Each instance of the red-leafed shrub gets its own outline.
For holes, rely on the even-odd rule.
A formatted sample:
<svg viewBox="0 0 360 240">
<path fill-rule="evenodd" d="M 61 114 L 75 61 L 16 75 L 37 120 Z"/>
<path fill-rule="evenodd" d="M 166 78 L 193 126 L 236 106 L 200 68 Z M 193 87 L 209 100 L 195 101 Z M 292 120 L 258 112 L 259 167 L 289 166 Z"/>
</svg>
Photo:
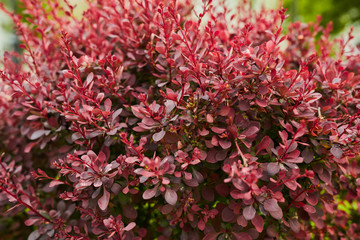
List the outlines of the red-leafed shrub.
<svg viewBox="0 0 360 240">
<path fill-rule="evenodd" d="M 343 40 L 330 40 L 331 25 L 323 29 L 318 23 L 293 23 L 284 31 L 285 10 L 263 10 L 255 13 L 247 2 L 241 3 L 236 11 L 231 11 L 223 4 L 212 6 L 210 0 L 204 0 L 202 10 L 195 13 L 191 1 L 129 0 L 100 0 L 88 3 L 89 7 L 80 19 L 74 17 L 72 6 L 54 1 L 22 0 L 22 15 L 9 14 L 14 21 L 21 44 L 22 53 L 6 53 L 2 59 L 0 109 L 0 149 L 3 153 L 0 164 L 0 230 L 5 239 L 68 239 L 207 239 L 360 239 L 359 212 L 360 186 L 359 174 L 360 106 L 360 55 L 347 43 L 352 37 L 351 33 Z"/>
</svg>

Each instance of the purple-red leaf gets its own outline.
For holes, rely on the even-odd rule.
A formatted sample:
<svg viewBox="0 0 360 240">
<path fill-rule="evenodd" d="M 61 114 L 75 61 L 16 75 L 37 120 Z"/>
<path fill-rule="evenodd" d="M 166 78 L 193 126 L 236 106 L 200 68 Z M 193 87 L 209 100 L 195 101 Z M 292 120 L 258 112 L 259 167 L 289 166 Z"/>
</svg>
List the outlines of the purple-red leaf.
<svg viewBox="0 0 360 240">
<path fill-rule="evenodd" d="M 265 136 L 262 140 L 257 146 L 257 150 L 256 154 L 257 154 L 262 150 L 266 149 L 269 145 L 271 141 L 271 140 L 269 136 Z"/>
<path fill-rule="evenodd" d="M 154 188 L 148 189 L 144 191 L 143 195 L 143 199 L 148 200 L 146 199 L 150 199 L 156 195 L 158 187 L 158 186 L 157 184 Z"/>
<path fill-rule="evenodd" d="M 241 135 L 245 135 L 247 137 L 251 136 L 255 134 L 259 131 L 259 128 L 255 126 L 251 126 L 245 130 L 241 133 Z"/>
<path fill-rule="evenodd" d="M 104 106 L 106 111 L 110 111 L 111 110 L 112 102 L 109 98 L 107 98 L 104 103 Z"/>
<path fill-rule="evenodd" d="M 243 215 L 246 220 L 251 220 L 255 217 L 256 211 L 253 206 L 250 205 L 250 206 L 245 207 L 243 210 Z"/>
<path fill-rule="evenodd" d="M 36 131 L 35 131 L 31 134 L 30 139 L 33 140 L 37 139 L 44 135 L 45 134 L 45 130 L 38 130 Z"/>
<path fill-rule="evenodd" d="M 267 199 L 269 200 L 265 200 L 264 205 L 265 210 L 270 212 L 272 211 L 276 211 L 280 210 L 280 208 L 278 204 L 277 200 L 273 199 Z"/>
<path fill-rule="evenodd" d="M 315 213 L 316 211 L 316 209 L 312 206 L 308 205 L 304 205 L 303 208 L 306 212 L 311 213 Z"/>
<path fill-rule="evenodd" d="M 297 219 L 292 218 L 292 219 L 289 220 L 289 223 L 291 230 L 297 233 L 300 231 L 300 225 Z"/>
<path fill-rule="evenodd" d="M 279 220 L 283 217 L 283 213 L 280 207 L 279 210 L 275 211 L 269 211 L 270 215 L 274 218 L 278 220 Z"/>
<path fill-rule="evenodd" d="M 260 215 L 256 214 L 254 218 L 251 221 L 254 226 L 259 233 L 261 233 L 263 230 L 264 225 L 264 221 L 262 217 Z"/>
<path fill-rule="evenodd" d="M 207 234 L 206 234 L 204 238 L 201 240 L 217 240 L 217 238 L 220 233 L 212 232 Z"/>
<path fill-rule="evenodd" d="M 331 149 L 330 150 L 331 154 L 332 153 L 335 158 L 339 159 L 341 158 L 343 154 L 343 150 L 338 146 L 337 145 L 333 145 Z"/>
<path fill-rule="evenodd" d="M 280 169 L 280 166 L 276 163 L 272 162 L 268 164 L 267 165 L 267 170 L 270 176 L 274 175 L 278 173 Z"/>
<path fill-rule="evenodd" d="M 109 203 L 110 197 L 110 192 L 108 192 L 105 188 L 104 186 L 104 192 L 102 197 L 100 199 L 99 197 L 98 204 L 100 208 L 100 209 L 104 211 L 107 207 Z"/>
<path fill-rule="evenodd" d="M 24 222 L 26 226 L 31 226 L 40 221 L 42 219 L 38 218 L 31 218 L 26 220 L 24 221 L 26 222 Z"/>
<path fill-rule="evenodd" d="M 156 142 L 160 141 L 165 135 L 166 132 L 162 129 L 160 129 L 162 130 L 158 132 L 153 135 L 153 140 Z"/>
<path fill-rule="evenodd" d="M 167 202 L 171 205 L 175 205 L 177 201 L 178 195 L 177 197 L 177 193 L 173 190 L 169 188 L 168 188 L 165 193 L 165 198 L 166 202 Z"/>
<path fill-rule="evenodd" d="M 136 225 L 136 223 L 134 222 L 129 223 L 125 228 L 122 229 L 125 231 L 131 231 Z"/>
</svg>

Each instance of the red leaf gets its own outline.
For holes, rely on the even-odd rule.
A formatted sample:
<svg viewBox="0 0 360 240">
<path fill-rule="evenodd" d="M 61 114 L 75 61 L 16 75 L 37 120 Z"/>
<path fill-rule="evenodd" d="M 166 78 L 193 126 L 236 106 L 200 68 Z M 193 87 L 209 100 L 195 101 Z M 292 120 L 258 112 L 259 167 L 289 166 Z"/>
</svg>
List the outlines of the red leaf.
<svg viewBox="0 0 360 240">
<path fill-rule="evenodd" d="M 255 217 L 256 211 L 254 207 L 250 205 L 250 206 L 245 207 L 243 210 L 243 215 L 246 220 L 251 220 Z"/>
<path fill-rule="evenodd" d="M 40 232 L 39 234 L 38 230 L 34 230 L 36 231 L 31 232 L 31 234 L 29 235 L 27 240 L 35 240 L 39 238 L 40 236 Z"/>
<path fill-rule="evenodd" d="M 145 200 L 148 199 L 153 198 L 155 195 L 157 191 L 157 189 L 159 185 L 157 185 L 153 188 L 152 188 L 145 190 L 144 194 L 143 192 L 143 197 Z"/>
<path fill-rule="evenodd" d="M 206 234 L 204 238 L 202 239 L 205 240 L 217 240 L 217 237 L 220 233 L 213 232 L 211 233 Z"/>
<path fill-rule="evenodd" d="M 42 219 L 38 218 L 31 218 L 26 220 L 24 221 L 26 222 L 24 222 L 26 226 L 31 226 L 40 221 Z"/>
<path fill-rule="evenodd" d="M 264 221 L 262 217 L 260 215 L 256 214 L 254 218 L 251 220 L 254 226 L 259 233 L 261 233 L 263 230 L 264 225 Z"/>
<path fill-rule="evenodd" d="M 266 48 L 269 53 L 272 52 L 275 46 L 274 42 L 271 40 L 266 43 Z"/>
<path fill-rule="evenodd" d="M 269 200 L 265 200 L 264 205 L 265 210 L 270 212 L 272 211 L 276 211 L 280 210 L 280 208 L 278 204 L 277 200 L 273 199 L 267 199 Z"/>
<path fill-rule="evenodd" d="M 300 231 L 300 225 L 297 219 L 292 218 L 292 219 L 289 220 L 289 223 L 291 230 L 297 233 Z"/>
<path fill-rule="evenodd" d="M 105 110 L 107 111 L 111 111 L 112 101 L 108 98 L 107 98 L 104 103 Z"/>
<path fill-rule="evenodd" d="M 227 116 L 230 112 L 231 108 L 227 106 L 223 106 L 225 107 L 222 107 L 218 113 L 220 116 Z"/>
<path fill-rule="evenodd" d="M 122 229 L 125 231 L 131 231 L 136 225 L 136 223 L 134 222 L 129 223 L 125 228 Z"/>
<path fill-rule="evenodd" d="M 230 148 L 232 144 L 231 143 L 231 142 L 221 139 L 219 140 L 219 144 L 223 149 L 227 149 Z"/>
<path fill-rule="evenodd" d="M 282 141 L 284 144 L 285 146 L 287 144 L 288 134 L 285 130 L 281 131 L 282 132 L 279 131 L 280 138 L 281 136 Z"/>
<path fill-rule="evenodd" d="M 274 175 L 278 173 L 280 169 L 280 166 L 276 163 L 271 162 L 271 164 L 270 162 L 267 166 L 267 170 L 270 175 L 270 176 Z"/>
<path fill-rule="evenodd" d="M 304 161 L 304 162 L 308 164 L 308 163 L 312 162 L 314 155 L 312 151 L 307 147 L 308 148 L 306 148 L 302 151 L 301 156 L 303 157 Z"/>
<path fill-rule="evenodd" d="M 44 130 L 38 130 L 36 131 L 35 131 L 31 134 L 30 139 L 33 140 L 37 139 L 44 135 L 46 131 Z"/>
<path fill-rule="evenodd" d="M 54 180 L 49 183 L 49 187 L 53 187 L 58 185 L 65 184 L 63 182 L 56 180 Z"/>
<path fill-rule="evenodd" d="M 64 77 L 67 78 L 72 78 L 76 76 L 71 72 L 72 71 L 67 70 L 65 71 L 64 72 Z"/>
<path fill-rule="evenodd" d="M 235 217 L 235 213 L 234 215 L 233 209 L 232 211 L 229 207 L 225 207 L 222 211 L 222 220 L 225 222 L 231 222 Z"/>
<path fill-rule="evenodd" d="M 243 227 L 246 227 L 248 223 L 246 219 L 245 219 L 243 215 L 239 215 L 237 218 L 237 224 Z"/>
<path fill-rule="evenodd" d="M 94 73 L 92 72 L 90 72 L 86 78 L 86 82 L 85 80 L 86 85 L 89 85 L 92 81 L 94 77 Z"/>
<path fill-rule="evenodd" d="M 178 196 L 177 195 L 175 191 L 169 188 L 168 188 L 165 193 L 165 198 L 166 202 L 167 202 L 171 205 L 175 205 L 177 201 Z"/>
<path fill-rule="evenodd" d="M 240 134 L 243 135 L 244 135 L 248 137 L 253 135 L 257 133 L 259 130 L 259 128 L 255 126 L 251 126 L 245 130 Z"/>
<path fill-rule="evenodd" d="M 240 233 L 233 232 L 232 233 L 235 237 L 236 240 L 252 240 L 251 236 L 248 234 L 244 232 L 238 232 Z"/>
<path fill-rule="evenodd" d="M 271 142 L 271 140 L 269 136 L 265 136 L 262 140 L 257 146 L 257 150 L 258 149 L 256 153 L 257 154 L 262 150 L 266 149 L 269 145 Z"/>
<path fill-rule="evenodd" d="M 206 118 L 207 122 L 209 123 L 213 123 L 214 120 L 212 115 L 208 114 L 207 113 Z"/>
<path fill-rule="evenodd" d="M 208 186 L 204 186 L 202 189 L 202 193 L 201 191 L 202 196 L 206 201 L 210 201 L 210 202 L 214 201 L 214 193 L 213 188 L 212 188 Z"/>
<path fill-rule="evenodd" d="M 198 226 L 199 230 L 203 231 L 204 230 L 206 225 L 205 224 L 205 223 L 201 218 L 198 223 Z"/>
<path fill-rule="evenodd" d="M 343 150 L 338 146 L 337 145 L 333 145 L 331 149 L 330 150 L 331 154 L 332 153 L 335 158 L 339 159 L 341 158 L 343 154 Z"/>
<path fill-rule="evenodd" d="M 216 133 L 220 134 L 224 132 L 225 132 L 226 129 L 220 128 L 213 126 L 215 127 L 211 127 L 211 130 Z"/>
<path fill-rule="evenodd" d="M 43 117 L 41 116 L 35 115 L 31 115 L 27 117 L 26 120 L 35 120 Z"/>
<path fill-rule="evenodd" d="M 102 197 L 100 199 L 99 197 L 98 204 L 100 208 L 100 209 L 104 211 L 107 207 L 109 203 L 110 198 L 110 194 L 105 188 L 104 186 L 104 192 Z"/>
<path fill-rule="evenodd" d="M 162 130 L 158 132 L 153 135 L 153 140 L 156 142 L 160 141 L 165 135 L 166 132 L 162 129 L 160 129 Z"/>
<path fill-rule="evenodd" d="M 271 211 L 269 212 L 272 217 L 278 220 L 279 220 L 283 217 L 283 213 L 281 209 L 279 207 L 279 210 L 275 211 Z"/>
<path fill-rule="evenodd" d="M 193 22 L 189 20 L 190 21 L 186 21 L 184 25 L 186 30 L 189 30 L 193 24 Z"/>
<path fill-rule="evenodd" d="M 159 40 L 156 44 L 156 47 L 155 48 L 158 53 L 165 55 L 166 53 L 165 47 L 164 43 L 163 43 L 160 41 Z"/>
<path fill-rule="evenodd" d="M 316 211 L 316 209 L 312 206 L 308 205 L 304 205 L 303 208 L 306 212 L 311 213 L 315 213 Z"/>
<path fill-rule="evenodd" d="M 314 206 L 317 205 L 318 201 L 318 196 L 314 193 L 308 193 L 306 197 L 305 198 L 306 200 L 309 204 Z"/>
<path fill-rule="evenodd" d="M 267 104 L 266 100 L 262 99 L 255 99 L 256 104 L 260 106 L 260 107 L 264 107 L 263 108 L 267 106 Z"/>
</svg>

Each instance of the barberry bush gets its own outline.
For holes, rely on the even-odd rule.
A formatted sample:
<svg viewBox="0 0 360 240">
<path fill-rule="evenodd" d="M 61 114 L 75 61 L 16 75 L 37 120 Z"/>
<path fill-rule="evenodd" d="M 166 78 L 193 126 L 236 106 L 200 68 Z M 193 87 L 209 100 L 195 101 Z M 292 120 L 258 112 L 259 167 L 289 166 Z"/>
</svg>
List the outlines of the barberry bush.
<svg viewBox="0 0 360 240">
<path fill-rule="evenodd" d="M 128 0 L 109 0 L 87 1 L 88 8 L 79 19 L 73 15 L 74 6 L 54 0 L 21 0 L 21 13 L 17 15 L 1 7 L 14 21 L 22 52 L 6 52 L 2 58 L 0 109 L 0 180 L 1 238 L 8 239 L 195 239 L 360 239 L 360 179 L 360 143 L 360 54 L 349 42 L 353 37 L 351 32 L 343 39 L 330 39 L 331 24 L 321 27 L 320 18 L 314 23 L 287 23 L 285 9 L 252 11 L 251 2 L 243 1 L 235 11 L 226 7 L 226 3 L 203 0 L 201 8 L 195 11 L 192 1 Z"/>
</svg>

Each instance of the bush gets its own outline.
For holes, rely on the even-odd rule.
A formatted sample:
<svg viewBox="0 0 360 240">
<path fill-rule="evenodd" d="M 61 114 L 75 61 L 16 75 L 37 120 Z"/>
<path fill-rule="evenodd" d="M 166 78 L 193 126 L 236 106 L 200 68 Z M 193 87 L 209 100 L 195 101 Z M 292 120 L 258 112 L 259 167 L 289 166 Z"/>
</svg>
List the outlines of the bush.
<svg viewBox="0 0 360 240">
<path fill-rule="evenodd" d="M 2 61 L 0 111 L 0 150 L 3 154 L 0 165 L 0 186 L 1 230 L 6 239 L 90 239 L 360 239 L 359 213 L 360 182 L 359 178 L 360 100 L 359 54 L 348 43 L 351 38 L 330 40 L 331 23 L 324 29 L 317 23 L 291 23 L 286 34 L 282 26 L 287 17 L 284 9 L 254 12 L 248 2 L 241 3 L 234 13 L 223 3 L 214 8 L 210 0 L 204 0 L 202 9 L 195 14 L 191 1 L 150 1 L 105 0 L 89 2 L 89 8 L 79 20 L 74 15 L 72 6 L 54 1 L 22 0 L 22 12 L 18 16 L 0 7 L 13 18 L 21 43 L 22 53 L 5 53 Z"/>
</svg>

